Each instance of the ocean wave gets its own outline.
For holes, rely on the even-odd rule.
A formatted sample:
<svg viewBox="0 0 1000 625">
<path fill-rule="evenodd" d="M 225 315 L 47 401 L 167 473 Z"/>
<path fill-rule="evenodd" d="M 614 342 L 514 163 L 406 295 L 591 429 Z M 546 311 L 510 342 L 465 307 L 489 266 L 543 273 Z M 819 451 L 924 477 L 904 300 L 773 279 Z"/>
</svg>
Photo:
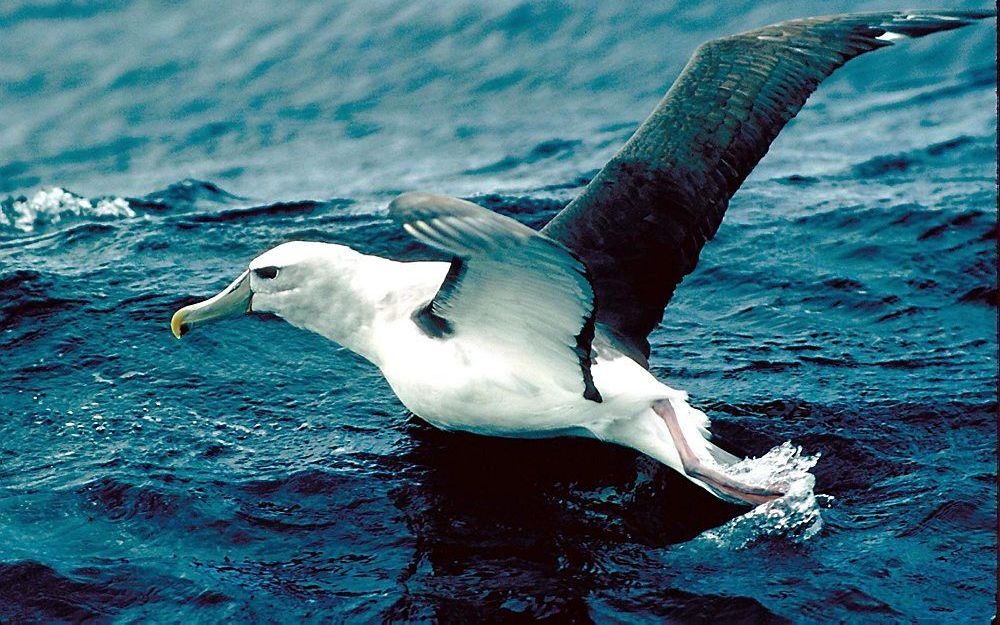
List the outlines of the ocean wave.
<svg viewBox="0 0 1000 625">
<path fill-rule="evenodd" d="M 110 615 L 129 603 L 137 602 L 144 592 L 140 590 L 96 585 L 63 576 L 51 567 L 31 560 L 0 565 L 0 618 L 6 622 L 100 622 L 109 620 Z"/>
<path fill-rule="evenodd" d="M 231 600 L 229 596 L 184 577 L 162 574 L 153 569 L 131 564 L 127 561 L 100 561 L 100 566 L 80 566 L 64 572 L 34 560 L 24 560 L 0 563 L 0 621 L 7 623 L 63 622 L 74 623 L 107 623 L 119 620 L 146 620 L 150 604 L 168 602 L 181 606 L 209 607 L 224 604 Z"/>
<path fill-rule="evenodd" d="M 43 319 L 55 313 L 84 305 L 89 301 L 82 297 L 75 296 L 57 276 L 49 275 L 30 270 L 17 270 L 7 274 L 0 274 L 0 326 L 9 329 L 29 318 Z"/>
<path fill-rule="evenodd" d="M 182 507 L 182 498 L 177 495 L 161 492 L 149 485 L 135 485 L 110 477 L 103 477 L 80 488 L 79 493 L 95 508 L 104 512 L 109 519 L 120 521 L 127 520 L 137 517 L 145 519 L 167 519 L 175 516 Z"/>
<path fill-rule="evenodd" d="M 495 194 L 495 193 L 468 198 L 469 200 L 495 211 L 517 219 L 533 228 L 538 229 L 545 225 L 566 205 L 568 201 L 552 198 Z"/>
<path fill-rule="evenodd" d="M 509 155 L 495 162 L 480 167 L 468 169 L 461 173 L 468 175 L 474 175 L 493 174 L 510 171 L 522 166 L 531 165 L 540 161 L 550 159 L 565 159 L 573 156 L 575 150 L 582 142 L 578 140 L 550 139 L 537 144 L 527 153 L 521 156 Z"/>
<path fill-rule="evenodd" d="M 230 193 L 215 183 L 210 181 L 187 178 L 171 184 L 164 188 L 150 193 L 140 198 L 129 199 L 130 203 L 134 206 L 148 209 L 177 211 L 181 209 L 189 209 L 206 205 L 223 205 L 246 200 Z"/>
<path fill-rule="evenodd" d="M 291 217 L 308 215 L 325 208 L 339 208 L 351 204 L 351 200 L 332 200 L 328 201 L 303 200 L 299 201 L 277 202 L 272 204 L 228 209 L 212 213 L 202 213 L 186 216 L 185 221 L 195 223 L 211 223 L 236 222 L 261 217 Z"/>
<path fill-rule="evenodd" d="M 917 167 L 928 165 L 940 166 L 941 161 L 954 160 L 965 152 L 978 149 L 990 149 L 983 138 L 962 135 L 954 138 L 902 153 L 887 154 L 874 157 L 851 167 L 849 174 L 849 178 L 875 178 L 893 175 Z"/>
<path fill-rule="evenodd" d="M 58 187 L 53 187 L 39 190 L 29 198 L 24 196 L 14 197 L 9 196 L 0 201 L 0 233 L 25 234 L 35 233 L 52 226 L 58 226 L 77 223 L 88 220 L 113 220 L 134 218 L 137 214 L 126 198 L 113 196 L 90 199 Z"/>
</svg>

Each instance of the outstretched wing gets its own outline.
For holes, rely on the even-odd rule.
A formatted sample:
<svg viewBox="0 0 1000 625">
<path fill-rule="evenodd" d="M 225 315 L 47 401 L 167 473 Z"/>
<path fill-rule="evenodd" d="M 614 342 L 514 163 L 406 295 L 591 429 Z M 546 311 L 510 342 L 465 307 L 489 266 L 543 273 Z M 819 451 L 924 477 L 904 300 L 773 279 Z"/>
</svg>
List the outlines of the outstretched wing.
<svg viewBox="0 0 1000 625">
<path fill-rule="evenodd" d="M 405 193 L 389 204 L 390 217 L 417 239 L 456 256 L 435 298 L 415 314 L 414 320 L 428 335 L 443 339 L 451 337 L 477 342 L 497 353 L 530 366 L 537 363 L 551 381 L 568 385 L 591 401 L 602 401 L 590 374 L 591 343 L 594 335 L 594 297 L 584 264 L 560 244 L 507 217 L 492 212 L 473 203 L 452 197 L 421 193 Z"/>
<path fill-rule="evenodd" d="M 890 44 L 890 39 L 921 36 L 965 26 L 972 20 L 995 15 L 995 11 L 911 11 L 885 13 L 855 14 L 794 20 L 702 44 L 655 110 L 618 153 L 576 198 L 541 231 L 576 253 L 588 265 L 599 305 L 596 320 L 636 358 L 649 356 L 648 334 L 657 326 L 678 282 L 695 268 L 701 248 L 716 233 L 730 199 L 779 133 L 825 77 L 854 57 Z"/>
</svg>

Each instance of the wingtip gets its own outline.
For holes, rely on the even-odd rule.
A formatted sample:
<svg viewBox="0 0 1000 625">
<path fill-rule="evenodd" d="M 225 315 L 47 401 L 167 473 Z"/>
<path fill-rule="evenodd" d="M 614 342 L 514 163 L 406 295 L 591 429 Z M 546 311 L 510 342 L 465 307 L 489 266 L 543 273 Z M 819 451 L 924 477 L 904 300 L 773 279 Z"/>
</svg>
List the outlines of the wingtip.
<svg viewBox="0 0 1000 625">
<path fill-rule="evenodd" d="M 968 10 L 944 10 L 922 9 L 900 11 L 899 15 L 909 19 L 935 19 L 947 21 L 962 20 L 972 20 L 985 19 L 991 17 L 995 17 L 997 13 L 996 9 Z"/>
<path fill-rule="evenodd" d="M 977 20 L 985 19 L 996 16 L 996 10 L 947 11 L 924 10 L 915 10 L 898 12 L 889 19 L 880 24 L 880 28 L 886 31 L 885 35 L 878 38 L 884 41 L 889 41 L 900 38 L 919 38 L 932 34 L 961 28 L 972 24 Z"/>
<path fill-rule="evenodd" d="M 960 12 L 965 14 L 966 19 L 977 20 L 981 19 L 985 19 L 997 16 L 997 9 L 987 9 L 985 10 L 972 11 L 968 11 Z"/>
</svg>

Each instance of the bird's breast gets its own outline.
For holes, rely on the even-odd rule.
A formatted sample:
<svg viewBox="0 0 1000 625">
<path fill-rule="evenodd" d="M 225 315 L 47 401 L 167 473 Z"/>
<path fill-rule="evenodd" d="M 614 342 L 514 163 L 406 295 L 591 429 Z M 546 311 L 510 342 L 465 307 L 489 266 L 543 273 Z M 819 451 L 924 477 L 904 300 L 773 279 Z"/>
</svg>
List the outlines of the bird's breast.
<svg viewBox="0 0 1000 625">
<path fill-rule="evenodd" d="M 528 437 L 556 435 L 585 425 L 606 411 L 604 406 L 588 400 L 562 381 L 535 368 L 525 359 L 513 359 L 494 348 L 471 341 L 432 338 L 416 334 L 401 333 L 393 343 L 390 354 L 382 359 L 381 370 L 395 393 L 407 409 L 439 428 L 502 436 Z"/>
</svg>

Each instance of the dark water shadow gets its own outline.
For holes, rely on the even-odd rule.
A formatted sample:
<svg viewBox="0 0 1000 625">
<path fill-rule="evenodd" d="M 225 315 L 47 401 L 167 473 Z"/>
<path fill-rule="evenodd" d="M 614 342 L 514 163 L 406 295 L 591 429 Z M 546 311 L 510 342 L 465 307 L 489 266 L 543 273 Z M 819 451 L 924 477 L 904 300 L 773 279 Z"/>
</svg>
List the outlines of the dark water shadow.
<svg viewBox="0 0 1000 625">
<path fill-rule="evenodd" d="M 590 622 L 589 595 L 607 586 L 616 575 L 629 567 L 616 565 L 616 553 L 658 548 L 685 541 L 740 514 L 744 509 L 721 502 L 676 473 L 628 449 L 583 439 L 519 440 L 440 432 L 413 418 L 408 426 L 413 444 L 400 461 L 411 467 L 416 477 L 391 492 L 394 504 L 402 511 L 415 541 L 413 557 L 400 582 L 406 592 L 385 614 L 387 620 L 431 619 L 444 622 L 496 622 L 519 616 L 567 622 Z"/>
</svg>

